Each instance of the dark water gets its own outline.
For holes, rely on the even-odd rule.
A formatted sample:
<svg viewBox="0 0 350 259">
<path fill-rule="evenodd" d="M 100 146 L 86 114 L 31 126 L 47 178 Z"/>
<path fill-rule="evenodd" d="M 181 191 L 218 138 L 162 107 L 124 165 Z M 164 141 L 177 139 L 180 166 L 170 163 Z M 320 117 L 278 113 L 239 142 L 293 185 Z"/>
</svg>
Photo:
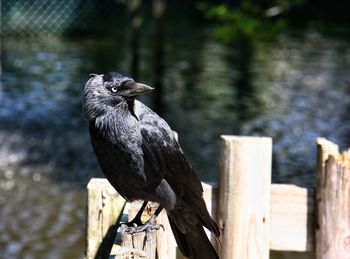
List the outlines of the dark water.
<svg viewBox="0 0 350 259">
<path fill-rule="evenodd" d="M 219 135 L 224 134 L 259 135 L 274 137 L 273 181 L 292 183 L 313 187 L 315 167 L 315 139 L 320 136 L 326 137 L 338 143 L 343 147 L 350 145 L 350 73 L 350 43 L 342 34 L 329 36 L 312 26 L 302 29 L 291 29 L 282 34 L 273 42 L 254 42 L 249 45 L 227 46 L 214 39 L 208 26 L 189 21 L 185 20 L 169 23 L 165 45 L 164 116 L 172 127 L 179 133 L 180 142 L 191 163 L 203 180 L 217 182 L 219 154 Z M 81 258 L 84 250 L 85 198 L 84 188 L 90 177 L 101 176 L 90 146 L 86 124 L 81 114 L 81 92 L 90 72 L 101 73 L 112 70 L 127 71 L 130 58 L 127 39 L 121 32 L 113 37 L 78 40 L 56 37 L 49 37 L 33 40 L 4 37 L 2 44 L 2 73 L 0 95 L 0 248 L 2 258 Z M 152 85 L 152 42 L 150 36 L 142 41 L 141 80 Z M 191 26 L 185 33 L 181 29 L 181 22 Z M 145 97 L 144 101 L 152 106 L 152 98 Z"/>
</svg>

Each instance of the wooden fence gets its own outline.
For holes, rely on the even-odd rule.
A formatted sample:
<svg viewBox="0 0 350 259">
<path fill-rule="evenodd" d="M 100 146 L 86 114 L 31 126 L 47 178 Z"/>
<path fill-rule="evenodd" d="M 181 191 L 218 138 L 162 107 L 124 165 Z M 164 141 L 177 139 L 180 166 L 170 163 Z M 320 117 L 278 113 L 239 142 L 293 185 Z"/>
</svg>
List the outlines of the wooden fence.
<svg viewBox="0 0 350 259">
<path fill-rule="evenodd" d="M 338 146 L 324 139 L 317 139 L 317 146 L 318 152 L 316 190 L 309 189 L 287 184 L 271 184 L 272 138 L 258 137 L 221 136 L 222 143 L 219 187 L 203 184 L 204 194 L 208 209 L 217 221 L 221 230 L 220 246 L 212 236 L 212 240 L 222 259 L 251 259 L 255 258 L 268 259 L 270 250 L 289 251 L 315 251 L 316 259 L 339 259 L 350 258 L 350 150 L 340 154 Z M 119 221 L 122 214 L 129 214 L 129 218 L 133 217 L 139 205 L 135 203 L 124 206 L 125 202 L 105 179 L 92 179 L 88 185 L 87 238 L 86 258 L 108 258 L 109 255 L 102 254 L 113 245 L 111 255 L 115 258 L 167 258 L 172 259 L 181 258 L 164 211 L 159 215 L 158 222 L 165 226 L 165 231 L 160 230 L 154 233 L 149 244 L 144 243 L 144 236 L 123 236 L 120 246 L 112 244 L 117 230 L 110 225 Z M 151 214 L 152 206 L 145 212 Z"/>
</svg>

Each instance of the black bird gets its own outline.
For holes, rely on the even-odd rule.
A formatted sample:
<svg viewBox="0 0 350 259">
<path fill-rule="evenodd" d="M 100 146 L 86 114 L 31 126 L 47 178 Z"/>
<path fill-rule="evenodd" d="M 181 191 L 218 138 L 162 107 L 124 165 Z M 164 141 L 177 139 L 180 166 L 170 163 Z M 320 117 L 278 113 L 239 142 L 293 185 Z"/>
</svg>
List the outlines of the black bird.
<svg viewBox="0 0 350 259">
<path fill-rule="evenodd" d="M 172 230 L 180 250 L 184 255 L 190 258 L 204 259 L 219 258 L 205 233 L 203 226 L 219 237 L 219 231 L 218 226 L 208 213 L 203 197 L 203 190 L 199 179 L 186 158 L 169 125 L 148 107 L 135 99 L 138 95 L 154 90 L 150 87 L 136 82 L 131 78 L 116 72 L 110 72 L 102 75 L 93 74 L 86 84 L 83 99 L 83 108 L 84 114 L 89 121 L 90 136 L 92 145 L 100 166 L 107 179 L 118 192 L 129 201 L 138 200 L 146 201 L 138 214 L 139 216 L 149 200 L 160 204 L 153 218 L 164 208 L 167 213 Z"/>
</svg>

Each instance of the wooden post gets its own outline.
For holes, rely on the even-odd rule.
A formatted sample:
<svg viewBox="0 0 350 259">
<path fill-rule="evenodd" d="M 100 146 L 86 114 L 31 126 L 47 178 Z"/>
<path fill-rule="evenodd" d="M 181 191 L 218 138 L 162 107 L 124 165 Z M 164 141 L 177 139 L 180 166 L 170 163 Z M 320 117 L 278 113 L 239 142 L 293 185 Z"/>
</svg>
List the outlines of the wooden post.
<svg viewBox="0 0 350 259">
<path fill-rule="evenodd" d="M 318 155 L 318 164 L 316 198 L 316 229 L 315 233 L 316 251 L 316 259 L 337 259 L 350 258 L 350 150 L 341 154 L 337 145 L 320 137 L 317 141 Z"/>
<path fill-rule="evenodd" d="M 156 246 L 157 242 L 156 233 L 158 231 L 151 231 L 147 239 L 145 232 L 133 234 L 126 234 L 122 236 L 122 247 L 127 247 L 139 250 L 144 251 L 148 259 L 156 259 Z M 151 217 L 158 206 L 158 203 L 149 203 L 145 209 L 142 214 L 141 219 L 143 223 L 147 222 Z M 128 211 L 128 221 L 131 221 L 136 215 L 142 205 L 143 202 L 139 201 L 134 201 L 131 205 Z"/>
<path fill-rule="evenodd" d="M 94 178 L 90 180 L 87 186 L 87 241 L 85 255 L 85 259 L 101 258 L 102 256 L 97 255 L 97 252 L 102 253 L 104 249 L 101 246 L 102 242 L 106 237 L 107 233 L 112 225 L 116 222 L 121 215 L 126 201 L 119 195 L 106 179 Z M 113 242 L 115 235 L 111 235 L 112 240 Z"/>
<path fill-rule="evenodd" d="M 118 247 L 118 251 L 115 253 L 117 259 L 122 256 L 134 254 L 135 258 L 143 258 L 142 256 L 149 258 L 185 259 L 184 258 L 178 248 L 169 223 L 165 210 L 163 210 L 157 218 L 156 223 L 164 225 L 164 231 L 161 229 L 153 232 L 150 242 L 145 244 L 142 242 L 145 240 L 143 235 L 126 235 L 122 237 L 123 241 L 121 247 Z M 204 192 L 203 195 L 210 214 L 214 211 L 216 206 L 215 202 L 211 202 L 216 198 L 216 189 L 210 185 L 203 183 L 202 184 Z M 158 203 L 149 203 L 140 219 L 145 222 L 149 219 L 158 206 Z M 129 220 L 133 219 L 143 202 L 136 201 L 131 203 L 128 212 L 128 216 Z M 211 232 L 207 231 L 209 238 Z M 215 239 L 214 235 L 212 235 L 213 242 Z M 156 244 L 152 242 L 156 240 Z"/>
<path fill-rule="evenodd" d="M 130 247 L 121 247 L 116 253 L 116 254 L 111 256 L 111 258 L 116 259 L 149 259 L 149 258 L 145 252 L 141 250 L 129 248 Z"/>
<path fill-rule="evenodd" d="M 235 258 L 254 259 L 260 258 L 265 259 L 269 258 L 269 228 L 271 173 L 272 147 L 272 139 L 264 137 L 250 137 L 222 136 L 221 170 L 220 175 L 218 202 L 218 223 L 221 230 L 221 246 L 219 246 L 219 254 L 221 259 L 231 259 Z"/>
<path fill-rule="evenodd" d="M 163 210 L 159 215 L 157 219 L 157 223 L 163 225 L 165 230 L 161 230 L 157 232 L 157 257 L 160 258 L 175 259 L 179 257 L 176 255 L 181 253 L 177 251 L 177 245 L 170 226 L 167 215 L 165 210 Z"/>
</svg>

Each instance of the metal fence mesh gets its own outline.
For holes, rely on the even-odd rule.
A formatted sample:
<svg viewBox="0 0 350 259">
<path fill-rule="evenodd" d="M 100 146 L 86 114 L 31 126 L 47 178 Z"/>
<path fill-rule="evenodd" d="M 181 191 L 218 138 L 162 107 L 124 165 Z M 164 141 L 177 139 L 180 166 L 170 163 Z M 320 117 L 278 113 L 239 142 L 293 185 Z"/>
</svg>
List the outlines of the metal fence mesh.
<svg viewBox="0 0 350 259">
<path fill-rule="evenodd" d="M 73 26 L 81 25 L 94 8 L 97 0 L 11 0 L 1 1 L 1 34 L 16 34 L 35 35 L 44 33 L 59 34 L 63 33 Z"/>
</svg>

